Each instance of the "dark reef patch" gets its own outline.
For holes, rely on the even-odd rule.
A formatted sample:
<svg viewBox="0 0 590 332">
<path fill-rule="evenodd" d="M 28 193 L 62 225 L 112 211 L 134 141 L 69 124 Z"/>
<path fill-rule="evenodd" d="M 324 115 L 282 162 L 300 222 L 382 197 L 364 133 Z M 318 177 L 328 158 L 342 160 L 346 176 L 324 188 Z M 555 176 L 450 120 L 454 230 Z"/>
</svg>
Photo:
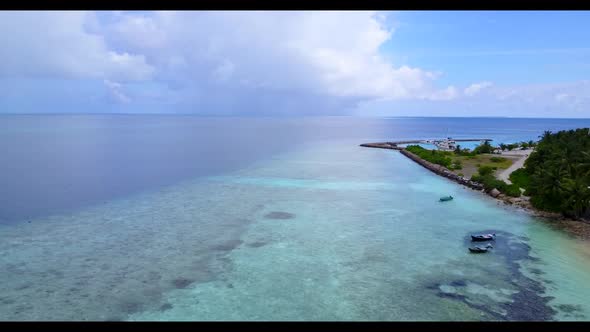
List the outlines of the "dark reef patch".
<svg viewBox="0 0 590 332">
<path fill-rule="evenodd" d="M 455 280 L 451 282 L 450 285 L 454 287 L 463 287 L 467 285 L 467 284 L 465 280 Z"/>
<path fill-rule="evenodd" d="M 582 308 L 580 305 L 562 304 L 560 305 L 556 305 L 556 308 L 563 312 L 565 317 L 568 318 L 584 319 L 587 317 L 582 313 Z"/>
<path fill-rule="evenodd" d="M 496 320 L 505 320 L 505 317 L 501 314 L 495 311 L 487 305 L 477 303 L 471 300 L 468 296 L 452 292 L 443 292 L 441 289 L 441 284 L 438 283 L 427 286 L 428 289 L 435 290 L 438 297 L 461 302 L 472 308 L 476 309 L 488 315 Z M 459 287 L 464 287 L 462 286 L 456 286 Z"/>
<path fill-rule="evenodd" d="M 174 279 L 172 282 L 173 284 L 176 289 L 182 289 L 186 288 L 191 284 L 195 281 L 194 280 L 185 278 L 177 278 L 179 279 Z"/>
<path fill-rule="evenodd" d="M 255 248 L 261 247 L 268 244 L 268 242 L 262 241 L 254 241 L 256 242 L 248 243 L 247 245 L 248 247 Z"/>
<path fill-rule="evenodd" d="M 565 313 L 571 313 L 583 311 L 580 305 L 562 304 L 559 305 L 556 305 L 556 308 Z"/>
<path fill-rule="evenodd" d="M 159 307 L 159 311 L 161 311 L 161 312 L 169 310 L 173 308 L 173 305 L 169 303 L 165 303 L 163 304 Z"/>
<path fill-rule="evenodd" d="M 10 298 L 0 298 L 0 303 L 5 304 L 13 304 L 17 302 L 14 299 Z"/>
<path fill-rule="evenodd" d="M 467 298 L 466 296 L 458 294 L 452 293 L 439 292 L 437 295 L 440 297 L 444 298 L 448 298 L 456 300 L 464 301 L 465 302 Z"/>
<path fill-rule="evenodd" d="M 268 219 L 278 219 L 280 220 L 291 219 L 295 218 L 295 214 L 290 213 L 281 211 L 274 211 L 265 215 L 264 217 Z"/>
<path fill-rule="evenodd" d="M 27 289 L 31 287 L 32 285 L 30 283 L 27 283 L 23 284 L 13 289 L 16 290 L 18 290 L 16 291 Z"/>
<path fill-rule="evenodd" d="M 544 273 L 543 271 L 537 268 L 533 268 L 529 269 L 530 272 L 536 275 L 543 275 Z"/>
<path fill-rule="evenodd" d="M 143 306 L 141 303 L 134 301 L 122 301 L 118 306 L 120 311 L 126 314 L 132 314 L 141 311 Z"/>
<path fill-rule="evenodd" d="M 220 244 L 211 245 L 213 246 L 209 247 L 213 250 L 220 251 L 230 251 L 236 248 L 241 245 L 243 241 L 239 239 L 233 239 Z"/>
<path fill-rule="evenodd" d="M 499 280 L 512 286 L 516 292 L 510 295 L 508 301 L 497 302 L 486 295 L 469 294 L 466 287 L 468 283 L 481 284 L 481 280 L 458 279 L 445 283 L 428 283 L 425 288 L 435 291 L 438 297 L 459 301 L 470 307 L 481 311 L 489 315 L 496 320 L 521 321 L 547 321 L 552 320 L 557 311 L 548 304 L 552 297 L 545 296 L 545 287 L 540 281 L 534 280 L 524 275 L 521 271 L 521 263 L 525 261 L 538 262 L 538 259 L 530 255 L 531 248 L 528 244 L 523 242 L 524 237 L 518 237 L 511 233 L 492 229 L 487 229 L 473 232 L 465 235 L 464 240 L 465 249 L 473 245 L 470 234 L 493 233 L 497 235 L 495 241 L 489 241 L 494 247 L 487 255 L 497 256 L 507 267 L 508 273 L 501 273 L 491 265 L 474 265 L 465 267 L 476 269 L 486 275 L 498 276 Z M 532 268 L 531 272 L 536 275 L 542 275 L 542 270 Z M 494 286 L 485 285 L 482 286 L 494 291 Z M 444 285 L 451 287 L 448 291 L 442 291 Z M 490 256 L 485 256 L 480 259 L 488 259 Z"/>
</svg>

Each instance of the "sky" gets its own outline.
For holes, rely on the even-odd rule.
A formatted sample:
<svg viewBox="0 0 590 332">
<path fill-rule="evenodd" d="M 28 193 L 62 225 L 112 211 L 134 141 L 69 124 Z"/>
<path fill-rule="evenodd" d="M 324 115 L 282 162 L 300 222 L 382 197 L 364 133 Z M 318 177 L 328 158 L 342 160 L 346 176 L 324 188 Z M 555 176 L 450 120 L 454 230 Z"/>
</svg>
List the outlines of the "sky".
<svg viewBox="0 0 590 332">
<path fill-rule="evenodd" d="M 1 11 L 0 16 L 0 113 L 192 113 L 210 116 L 312 116 L 316 115 L 391 116 L 470 116 L 590 118 L 590 11 L 405 11 L 383 12 L 355 11 L 270 11 L 92 12 L 70 11 L 27 12 Z"/>
</svg>

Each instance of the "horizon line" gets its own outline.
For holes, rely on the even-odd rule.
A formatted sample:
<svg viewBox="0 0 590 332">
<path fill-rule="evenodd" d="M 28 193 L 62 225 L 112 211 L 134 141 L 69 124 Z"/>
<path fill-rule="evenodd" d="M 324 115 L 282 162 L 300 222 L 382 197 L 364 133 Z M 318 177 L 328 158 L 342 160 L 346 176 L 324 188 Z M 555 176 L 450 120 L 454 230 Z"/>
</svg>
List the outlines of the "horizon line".
<svg viewBox="0 0 590 332">
<path fill-rule="evenodd" d="M 478 118 L 501 119 L 557 119 L 590 120 L 590 117 L 546 117 L 524 116 L 461 116 L 445 115 L 447 116 L 429 115 L 416 116 L 410 115 L 282 115 L 278 116 L 274 115 L 217 115 L 193 113 L 118 113 L 96 112 L 73 113 L 63 112 L 56 112 L 44 113 L 39 112 L 37 113 L 0 113 L 0 116 L 4 115 L 9 116 L 17 116 L 21 115 L 30 116 L 38 115 L 43 116 L 68 115 L 72 116 L 87 115 L 131 115 L 135 116 L 150 115 L 179 116 L 194 116 L 214 118 L 272 118 L 300 118 L 323 117 L 346 117 L 369 118 L 454 118 Z"/>
</svg>

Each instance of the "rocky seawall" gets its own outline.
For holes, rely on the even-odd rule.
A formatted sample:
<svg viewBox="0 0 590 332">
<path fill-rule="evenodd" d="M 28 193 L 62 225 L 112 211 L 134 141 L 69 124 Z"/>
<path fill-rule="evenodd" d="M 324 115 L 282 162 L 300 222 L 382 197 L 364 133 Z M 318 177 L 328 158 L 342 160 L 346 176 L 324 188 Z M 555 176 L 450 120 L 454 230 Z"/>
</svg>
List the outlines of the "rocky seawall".
<svg viewBox="0 0 590 332">
<path fill-rule="evenodd" d="M 478 182 L 472 181 L 456 174 L 450 171 L 450 170 L 443 166 L 431 163 L 408 151 L 402 148 L 399 152 L 427 169 L 439 175 L 466 186 L 475 190 L 483 190 L 484 186 Z"/>
<path fill-rule="evenodd" d="M 389 142 L 383 142 L 379 143 L 368 143 L 360 144 L 360 146 L 364 147 L 379 148 L 388 149 L 399 150 L 403 150 L 403 148 L 402 147 L 398 147 L 397 144 Z"/>
</svg>

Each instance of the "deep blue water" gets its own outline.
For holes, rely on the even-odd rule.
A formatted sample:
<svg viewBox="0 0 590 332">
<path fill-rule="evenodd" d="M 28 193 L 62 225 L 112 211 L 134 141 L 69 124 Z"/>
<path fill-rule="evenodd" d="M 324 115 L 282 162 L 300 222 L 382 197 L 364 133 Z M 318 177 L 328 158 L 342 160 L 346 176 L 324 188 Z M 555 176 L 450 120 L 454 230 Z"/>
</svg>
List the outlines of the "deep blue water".
<svg viewBox="0 0 590 332">
<path fill-rule="evenodd" d="M 217 174 L 239 169 L 277 153 L 316 142 L 333 140 L 350 142 L 354 144 L 372 141 L 451 137 L 459 138 L 474 137 L 492 138 L 497 143 L 536 139 L 545 130 L 557 130 L 590 126 L 590 120 L 564 119 L 455 118 L 376 118 L 328 117 L 275 119 L 277 118 L 206 118 L 194 116 L 139 115 L 0 115 L 0 149 L 2 156 L 0 167 L 0 223 L 17 221 L 99 203 L 112 199 L 174 183 L 186 179 Z"/>
</svg>

